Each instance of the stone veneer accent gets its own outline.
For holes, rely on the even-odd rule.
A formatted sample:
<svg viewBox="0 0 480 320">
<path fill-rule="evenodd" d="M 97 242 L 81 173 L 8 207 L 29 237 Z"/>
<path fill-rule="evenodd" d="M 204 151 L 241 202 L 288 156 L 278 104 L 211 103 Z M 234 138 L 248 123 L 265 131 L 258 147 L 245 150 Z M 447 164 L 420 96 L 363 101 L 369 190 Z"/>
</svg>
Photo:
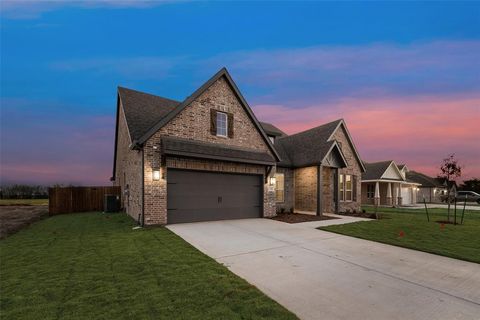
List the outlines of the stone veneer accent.
<svg viewBox="0 0 480 320">
<path fill-rule="evenodd" d="M 249 148 L 259 151 L 265 151 L 271 154 L 269 148 L 223 76 L 174 118 L 157 132 L 145 143 L 144 163 L 145 203 L 144 201 L 145 225 L 167 224 L 167 193 L 166 178 L 158 181 L 152 181 L 152 168 L 162 168 L 162 172 L 165 178 L 168 176 L 168 167 L 177 167 L 183 165 L 195 170 L 205 170 L 234 172 L 253 169 L 242 164 L 212 161 L 198 161 L 192 160 L 183 162 L 176 158 L 173 163 L 169 158 L 163 160 L 160 151 L 161 136 L 172 136 L 213 143 L 217 143 L 240 147 Z M 216 110 L 234 114 L 234 134 L 233 138 L 218 137 L 210 133 L 210 112 L 212 108 Z M 275 216 L 274 190 L 265 185 L 264 204 L 264 216 Z M 262 167 L 264 172 L 265 166 L 254 166 Z"/>
</svg>

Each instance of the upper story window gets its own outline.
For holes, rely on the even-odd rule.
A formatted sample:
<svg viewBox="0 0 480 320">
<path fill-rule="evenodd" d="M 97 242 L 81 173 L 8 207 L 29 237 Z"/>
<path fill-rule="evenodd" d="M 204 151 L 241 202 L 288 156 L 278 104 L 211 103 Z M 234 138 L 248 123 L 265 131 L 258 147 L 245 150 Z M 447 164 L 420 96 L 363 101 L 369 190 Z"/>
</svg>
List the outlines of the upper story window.
<svg viewBox="0 0 480 320">
<path fill-rule="evenodd" d="M 221 112 L 217 112 L 216 115 L 216 132 L 217 136 L 221 136 L 226 137 L 228 136 L 228 117 L 226 113 Z"/>
<path fill-rule="evenodd" d="M 275 137 L 273 136 L 268 136 L 268 137 L 272 143 L 272 145 L 275 141 Z"/>
</svg>

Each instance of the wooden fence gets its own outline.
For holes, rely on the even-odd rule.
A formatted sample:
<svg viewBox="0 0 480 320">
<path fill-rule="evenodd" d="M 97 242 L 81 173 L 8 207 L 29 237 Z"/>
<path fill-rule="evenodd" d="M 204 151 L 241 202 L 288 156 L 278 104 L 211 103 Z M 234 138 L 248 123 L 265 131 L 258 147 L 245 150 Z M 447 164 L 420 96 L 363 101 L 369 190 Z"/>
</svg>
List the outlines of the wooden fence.
<svg viewBox="0 0 480 320">
<path fill-rule="evenodd" d="M 99 186 L 97 187 L 65 187 L 49 188 L 49 211 L 50 215 L 78 212 L 97 211 L 104 211 L 104 198 L 106 194 L 116 195 L 121 198 L 121 188 L 118 186 Z"/>
</svg>

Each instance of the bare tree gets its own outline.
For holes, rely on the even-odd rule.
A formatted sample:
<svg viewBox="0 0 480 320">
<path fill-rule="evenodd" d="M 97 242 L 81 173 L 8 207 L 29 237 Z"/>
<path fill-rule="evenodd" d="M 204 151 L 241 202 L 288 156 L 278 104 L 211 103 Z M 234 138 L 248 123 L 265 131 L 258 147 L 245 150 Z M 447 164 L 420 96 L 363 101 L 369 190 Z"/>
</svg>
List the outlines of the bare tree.
<svg viewBox="0 0 480 320">
<path fill-rule="evenodd" d="M 450 221 L 450 196 L 451 190 L 450 181 L 457 178 L 461 176 L 462 167 L 458 164 L 458 160 L 455 158 L 455 154 L 450 154 L 448 157 L 443 159 L 443 163 L 440 167 L 441 174 L 438 176 L 445 179 L 447 186 L 447 199 L 448 207 L 447 220 Z"/>
</svg>

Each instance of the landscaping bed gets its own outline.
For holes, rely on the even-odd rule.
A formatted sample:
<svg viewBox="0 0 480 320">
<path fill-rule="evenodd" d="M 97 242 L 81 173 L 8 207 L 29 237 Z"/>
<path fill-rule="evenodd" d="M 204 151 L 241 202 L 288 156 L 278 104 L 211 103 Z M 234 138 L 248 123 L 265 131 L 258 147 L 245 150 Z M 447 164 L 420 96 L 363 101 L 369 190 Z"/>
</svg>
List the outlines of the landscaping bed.
<svg viewBox="0 0 480 320">
<path fill-rule="evenodd" d="M 334 217 L 324 216 L 319 216 L 307 214 L 291 213 L 280 213 L 276 216 L 271 218 L 271 219 L 288 223 L 297 223 L 315 221 L 327 220 L 336 219 L 338 219 Z"/>
<path fill-rule="evenodd" d="M 132 230 L 136 223 L 125 214 L 80 213 L 54 216 L 36 223 L 24 230 L 0 242 L 0 268 L 2 272 L 1 282 L 0 313 L 3 319 L 298 319 L 293 314 L 248 283 L 165 228 L 161 227 Z"/>
<path fill-rule="evenodd" d="M 6 238 L 8 236 L 28 226 L 34 222 L 38 221 L 48 216 L 48 206 L 37 206 L 29 205 L 27 206 L 0 206 L 0 239 Z"/>
</svg>

